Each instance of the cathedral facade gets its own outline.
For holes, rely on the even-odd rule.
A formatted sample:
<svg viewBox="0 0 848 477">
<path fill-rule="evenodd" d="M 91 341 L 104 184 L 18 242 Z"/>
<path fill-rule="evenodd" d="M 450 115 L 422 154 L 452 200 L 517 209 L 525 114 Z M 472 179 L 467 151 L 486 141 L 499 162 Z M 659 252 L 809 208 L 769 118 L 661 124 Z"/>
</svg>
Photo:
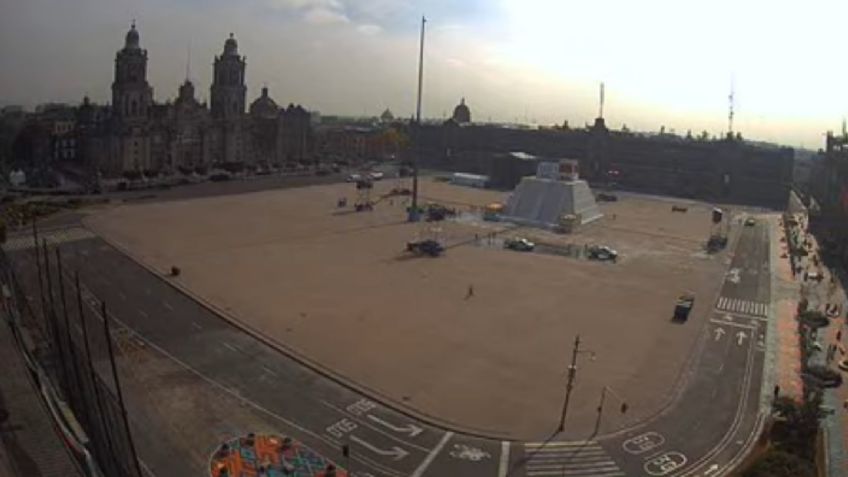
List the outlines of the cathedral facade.
<svg viewBox="0 0 848 477">
<path fill-rule="evenodd" d="M 246 58 L 240 55 L 237 42 L 232 34 L 226 39 L 222 53 L 215 57 L 209 105 L 197 100 L 193 83 L 187 78 L 180 88 L 174 102 L 156 103 L 152 88 L 147 80 L 148 53 L 140 45 L 140 36 L 134 24 L 126 35 L 124 47 L 116 53 L 111 106 L 103 107 L 94 105 L 86 98 L 78 109 L 77 125 L 80 155 L 92 169 L 105 176 L 113 176 L 130 173 L 166 173 L 210 170 L 219 167 L 230 168 L 283 166 L 288 163 L 311 161 L 314 141 L 309 112 L 300 106 L 279 107 L 263 88 L 261 96 L 246 109 L 247 89 L 245 84 Z"/>
</svg>

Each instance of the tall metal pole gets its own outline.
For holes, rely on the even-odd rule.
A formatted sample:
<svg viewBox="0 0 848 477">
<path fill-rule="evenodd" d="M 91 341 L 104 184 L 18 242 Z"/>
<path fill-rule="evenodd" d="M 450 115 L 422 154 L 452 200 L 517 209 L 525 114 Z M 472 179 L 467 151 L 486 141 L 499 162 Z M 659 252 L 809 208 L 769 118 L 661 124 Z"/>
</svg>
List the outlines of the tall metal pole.
<svg viewBox="0 0 848 477">
<path fill-rule="evenodd" d="M 83 309 L 79 272 L 77 271 L 75 275 L 76 294 L 79 316 L 80 316 L 86 360 L 88 367 L 88 371 L 94 393 L 94 397 L 101 428 L 103 432 L 95 437 L 94 442 L 96 446 L 103 446 L 105 441 L 105 453 L 102 449 L 99 453 L 100 460 L 98 463 L 102 466 L 109 465 L 114 469 L 120 469 L 121 467 L 116 460 L 116 455 L 113 448 L 110 427 L 106 421 L 106 414 L 103 407 L 102 399 L 97 382 L 98 378 L 94 366 L 92 358 L 88 335 L 86 318 Z M 94 423 L 92 419 L 89 424 L 94 428 Z M 91 433 L 93 430 L 86 430 Z"/>
<path fill-rule="evenodd" d="M 426 19 L 423 15 L 421 21 L 420 44 L 418 74 L 418 86 L 416 112 L 415 130 L 416 154 L 413 160 L 413 185 L 411 209 L 408 216 L 410 222 L 418 221 L 419 216 L 418 209 L 418 183 L 419 163 L 422 152 L 421 135 L 420 131 L 421 125 L 421 110 L 423 83 L 423 57 Z"/>
<path fill-rule="evenodd" d="M 568 369 L 568 378 L 566 388 L 566 392 L 563 404 L 560 421 L 558 429 L 558 433 L 564 431 L 564 425 L 571 394 L 576 373 L 576 360 L 579 352 L 580 340 L 580 336 L 576 335 L 572 355 L 571 363 Z"/>
<path fill-rule="evenodd" d="M 108 317 L 105 301 L 101 301 L 101 312 L 104 323 L 104 330 L 108 353 L 110 361 L 113 378 L 121 410 L 123 421 L 125 427 L 126 435 L 134 463 L 137 476 L 142 476 L 138 458 L 134 444 L 131 431 L 128 420 L 128 417 L 114 357 Z"/>
<path fill-rule="evenodd" d="M 602 417 L 603 409 L 605 401 L 607 388 L 605 385 L 602 389 L 602 391 L 599 403 L 597 410 L 597 416 L 595 425 L 594 430 L 592 435 L 594 436 L 598 433 Z"/>
<path fill-rule="evenodd" d="M 136 475 L 141 476 L 141 468 L 138 462 L 138 455 L 135 451 L 135 444 L 133 441 L 129 418 L 127 416 L 127 407 L 124 403 L 124 393 L 121 389 L 121 383 L 118 379 L 118 368 L 115 362 L 115 354 L 112 350 L 112 335 L 109 331 L 109 315 L 106 314 L 106 301 L 100 301 L 100 314 L 103 315 L 103 330 L 106 335 L 106 349 L 109 353 L 109 361 L 112 365 L 112 378 L 115 382 L 115 390 L 118 394 L 118 402 L 121 406 L 121 416 L 124 420 L 124 427 L 127 432 L 127 439 L 135 466 Z"/>
</svg>

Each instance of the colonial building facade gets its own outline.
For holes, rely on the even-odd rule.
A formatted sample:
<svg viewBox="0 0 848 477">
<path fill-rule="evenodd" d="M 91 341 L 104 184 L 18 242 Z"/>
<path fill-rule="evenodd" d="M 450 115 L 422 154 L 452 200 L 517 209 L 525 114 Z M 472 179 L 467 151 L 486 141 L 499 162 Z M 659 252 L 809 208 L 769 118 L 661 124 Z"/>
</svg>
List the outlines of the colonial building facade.
<svg viewBox="0 0 848 477">
<path fill-rule="evenodd" d="M 139 33 L 134 23 L 125 38 L 124 47 L 116 53 L 111 107 L 96 106 L 86 98 L 78 109 L 77 120 L 78 155 L 94 170 L 106 176 L 113 176 L 129 172 L 181 172 L 219 167 L 281 166 L 288 162 L 313 160 L 313 136 L 309 112 L 299 105 L 280 108 L 269 96 L 267 87 L 246 111 L 247 88 L 245 84 L 246 58 L 240 55 L 237 42 L 232 34 L 226 39 L 222 53 L 215 57 L 209 106 L 197 100 L 194 86 L 188 77 L 180 87 L 174 102 L 155 103 L 153 89 L 147 81 L 148 54 L 141 46 Z"/>
</svg>

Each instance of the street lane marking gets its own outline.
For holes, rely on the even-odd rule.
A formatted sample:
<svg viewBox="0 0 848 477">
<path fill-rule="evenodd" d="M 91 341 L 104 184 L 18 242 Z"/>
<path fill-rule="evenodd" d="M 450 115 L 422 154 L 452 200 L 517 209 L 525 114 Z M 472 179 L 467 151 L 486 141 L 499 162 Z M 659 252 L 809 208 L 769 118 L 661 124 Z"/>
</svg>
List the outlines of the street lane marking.
<svg viewBox="0 0 848 477">
<path fill-rule="evenodd" d="M 202 330 L 202 326 L 197 323 L 193 321 L 192 324 L 192 326 L 196 328 L 198 330 Z"/>
<path fill-rule="evenodd" d="M 351 434 L 349 438 L 351 442 L 355 442 L 376 454 L 388 457 L 392 457 L 395 462 L 403 459 L 410 454 L 409 452 L 399 447 L 395 446 L 388 450 L 385 450 L 375 446 L 363 440 L 355 435 Z"/>
<path fill-rule="evenodd" d="M 622 444 L 622 448 L 627 452 L 634 455 L 639 455 L 665 444 L 665 438 L 657 432 L 650 431 L 625 440 Z"/>
<path fill-rule="evenodd" d="M 421 433 L 424 429 L 415 425 L 411 423 L 404 426 L 398 426 L 388 422 L 372 414 L 368 414 L 366 417 L 379 424 L 393 431 L 407 435 L 410 437 L 414 437 Z"/>
<path fill-rule="evenodd" d="M 144 311 L 139 309 L 137 312 L 146 319 L 149 318 L 149 315 L 145 312 Z"/>
<path fill-rule="evenodd" d="M 172 311 L 174 310 L 172 306 L 166 301 L 163 301 L 163 306 L 170 311 Z"/>
<path fill-rule="evenodd" d="M 453 437 L 454 433 L 448 430 L 443 437 L 427 456 L 410 477 L 421 477 L 436 457 L 442 450 L 449 440 Z"/>
<path fill-rule="evenodd" d="M 731 322 L 714 319 L 710 319 L 710 322 L 718 325 L 742 328 L 750 330 L 756 330 L 756 326 L 741 323 Z"/>
<path fill-rule="evenodd" d="M 223 345 L 234 352 L 239 352 L 240 350 L 234 346 L 228 343 L 224 342 Z"/>
<path fill-rule="evenodd" d="M 318 432 L 313 431 L 245 397 L 237 388 L 228 386 L 214 379 L 195 368 L 141 334 L 112 313 L 108 312 L 111 319 L 120 325 L 138 340 L 146 344 L 149 348 L 153 349 L 215 388 L 231 396 L 240 402 L 251 407 L 257 411 L 263 413 L 300 432 L 324 443 L 334 449 L 338 449 L 341 443 Z M 393 477 L 405 477 L 400 472 L 363 456 L 352 456 L 351 459 L 379 470 L 383 474 Z M 83 300 L 98 320 L 103 320 L 98 304 L 85 299 Z M 81 283 L 82 293 L 87 297 L 92 294 L 85 283 Z M 69 272 L 65 272 L 66 279 L 70 281 L 74 278 Z M 193 323 L 200 330 L 200 325 Z"/>
<path fill-rule="evenodd" d="M 659 456 L 648 461 L 644 464 L 643 468 L 649 475 L 657 477 L 666 475 L 686 465 L 688 460 L 684 454 L 676 451 L 671 451 L 663 453 Z"/>
<path fill-rule="evenodd" d="M 767 305 L 760 302 L 721 296 L 716 303 L 716 309 L 729 312 L 763 317 L 767 316 Z"/>
<path fill-rule="evenodd" d="M 382 435 L 389 439 L 401 444 L 421 451 L 422 452 L 426 453 L 431 451 L 431 449 L 402 439 L 369 423 L 367 420 L 361 420 L 362 414 L 357 414 L 341 408 L 325 400 L 321 400 L 321 403 L 325 406 L 343 415 L 349 415 L 358 423 Z"/>
<path fill-rule="evenodd" d="M 598 445 L 593 441 L 570 441 L 566 442 L 529 442 L 524 444 L 525 447 L 535 448 L 546 447 L 584 447 L 588 445 Z"/>
<path fill-rule="evenodd" d="M 279 376 L 277 373 L 268 367 L 264 365 L 262 367 L 265 372 L 274 376 Z"/>
<path fill-rule="evenodd" d="M 501 441 L 501 452 L 499 462 L 498 477 L 506 477 L 509 469 L 509 468 L 510 441 Z"/>
<path fill-rule="evenodd" d="M 606 451 L 595 441 L 579 441 L 577 442 L 565 442 L 531 443 L 525 444 L 525 452 L 526 458 L 525 467 L 527 476 L 543 476 L 548 475 L 571 476 L 598 476 L 602 475 L 621 476 L 625 475 Z"/>
<path fill-rule="evenodd" d="M 575 474 L 575 472 L 565 471 L 561 471 L 561 467 L 557 469 L 547 469 L 543 470 L 527 471 L 527 475 L 532 477 L 539 476 L 554 476 L 567 477 Z M 626 475 L 617 468 L 619 467 L 611 467 L 607 468 L 602 468 L 597 471 L 598 472 L 592 471 L 591 475 L 584 472 L 578 472 L 578 474 L 583 474 L 584 476 L 599 477 L 618 477 Z"/>
<path fill-rule="evenodd" d="M 742 421 L 745 407 L 750 396 L 751 392 L 750 386 L 752 377 L 754 362 L 754 347 L 749 341 L 745 364 L 745 372 L 743 377 L 742 392 L 738 402 L 735 415 L 730 427 L 718 444 L 709 451 L 694 462 L 690 468 L 676 475 L 676 477 L 684 477 L 692 475 L 695 473 L 712 458 L 727 448 L 734 433 L 738 431 Z"/>
</svg>

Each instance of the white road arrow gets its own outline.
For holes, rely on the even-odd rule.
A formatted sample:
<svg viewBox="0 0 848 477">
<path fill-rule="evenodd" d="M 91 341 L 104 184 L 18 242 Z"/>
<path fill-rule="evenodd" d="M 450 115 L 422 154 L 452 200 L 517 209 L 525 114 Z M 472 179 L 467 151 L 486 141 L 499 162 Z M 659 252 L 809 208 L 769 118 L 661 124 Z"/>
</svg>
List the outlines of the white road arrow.
<svg viewBox="0 0 848 477">
<path fill-rule="evenodd" d="M 736 334 L 737 340 L 737 344 L 741 346 L 744 340 L 747 336 L 746 332 L 740 331 Z"/>
<path fill-rule="evenodd" d="M 716 341 L 720 340 L 723 335 L 725 334 L 725 330 L 723 328 L 717 327 L 716 327 L 714 331 L 715 335 L 715 341 Z"/>
<path fill-rule="evenodd" d="M 410 424 L 403 426 L 396 426 L 374 415 L 368 414 L 367 418 L 395 432 L 406 434 L 410 436 L 410 437 L 414 437 L 423 432 L 423 428 Z"/>
<path fill-rule="evenodd" d="M 395 446 L 388 450 L 381 449 L 359 438 L 354 435 L 350 435 L 350 440 L 357 443 L 374 453 L 383 456 L 392 457 L 396 462 L 406 457 L 409 453 L 403 449 Z"/>
<path fill-rule="evenodd" d="M 719 466 L 717 464 L 713 464 L 704 472 L 704 476 L 708 476 L 718 471 L 719 470 Z"/>
</svg>

